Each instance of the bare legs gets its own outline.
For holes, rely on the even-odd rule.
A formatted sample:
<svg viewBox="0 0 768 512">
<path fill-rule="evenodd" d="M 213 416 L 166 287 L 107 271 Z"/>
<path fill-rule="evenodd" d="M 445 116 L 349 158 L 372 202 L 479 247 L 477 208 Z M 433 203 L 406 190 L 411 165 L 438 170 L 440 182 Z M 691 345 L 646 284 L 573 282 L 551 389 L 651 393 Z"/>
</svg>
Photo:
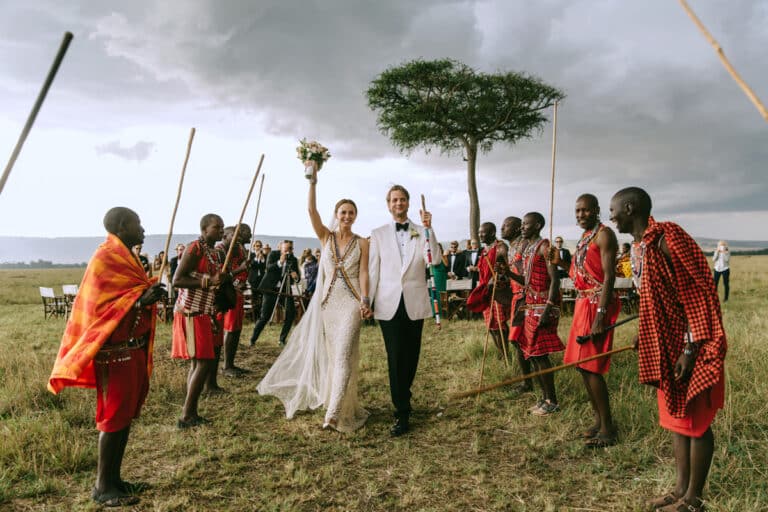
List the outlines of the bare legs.
<svg viewBox="0 0 768 512">
<path fill-rule="evenodd" d="M 579 369 L 593 410 L 595 421 L 594 426 L 590 429 L 606 436 L 613 435 L 615 431 L 610 408 L 609 396 L 606 382 L 602 375 Z"/>
<path fill-rule="evenodd" d="M 182 411 L 182 416 L 180 419 L 179 426 L 193 426 L 200 423 L 201 418 L 198 413 L 198 406 L 199 398 L 205 384 L 209 377 L 209 374 L 215 369 L 216 359 L 192 359 L 187 381 L 187 393 Z"/>
<path fill-rule="evenodd" d="M 100 503 L 117 503 L 125 505 L 136 503 L 138 499 L 130 496 L 125 488 L 121 476 L 121 467 L 130 429 L 129 426 L 117 432 L 100 432 L 98 442 L 98 454 L 96 483 L 92 496 L 94 500 Z"/>
</svg>

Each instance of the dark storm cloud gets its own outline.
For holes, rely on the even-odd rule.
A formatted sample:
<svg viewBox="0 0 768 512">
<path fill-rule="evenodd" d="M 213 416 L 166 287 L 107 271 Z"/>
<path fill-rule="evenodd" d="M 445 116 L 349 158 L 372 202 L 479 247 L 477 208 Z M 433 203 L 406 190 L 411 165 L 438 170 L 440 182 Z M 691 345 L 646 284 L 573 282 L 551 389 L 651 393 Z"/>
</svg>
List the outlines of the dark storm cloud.
<svg viewBox="0 0 768 512">
<path fill-rule="evenodd" d="M 368 159 L 395 154 L 385 137 L 376 131 L 374 115 L 365 105 L 364 92 L 371 80 L 385 68 L 413 58 L 453 57 L 483 71 L 514 70 L 529 72 L 564 90 L 568 97 L 561 106 L 558 145 L 558 190 L 565 196 L 590 190 L 607 195 L 631 183 L 649 188 L 661 213 L 765 210 L 761 200 L 768 192 L 763 170 L 767 155 L 766 125 L 722 67 L 711 48 L 675 1 L 659 0 L 641 2 L 573 0 L 513 1 L 460 1 L 326 2 L 233 0 L 227 2 L 170 0 L 163 2 L 136 2 L 117 10 L 95 1 L 77 4 L 49 3 L 35 11 L 33 32 L 44 33 L 55 19 L 67 19 L 81 34 L 82 55 L 75 58 L 68 76 L 71 86 L 99 98 L 158 105 L 200 99 L 212 105 L 263 116 L 269 131 L 278 135 L 317 137 L 334 146 L 337 157 Z M 696 1 L 695 9 L 758 95 L 768 98 L 768 69 L 763 51 L 768 43 L 768 4 L 758 0 Z M 547 182 L 551 126 L 513 148 L 501 145 L 480 159 L 479 174 L 513 190 L 515 179 Z M 14 20 L 0 23 L 21 39 L 31 7 L 14 6 Z M 457 176 L 464 176 L 460 157 L 450 160 L 415 155 L 420 164 L 442 168 L 449 164 Z M 17 76 L 32 80 L 38 76 L 20 62 Z M 0 55 L 10 56 L 17 48 L 0 44 Z"/>
</svg>

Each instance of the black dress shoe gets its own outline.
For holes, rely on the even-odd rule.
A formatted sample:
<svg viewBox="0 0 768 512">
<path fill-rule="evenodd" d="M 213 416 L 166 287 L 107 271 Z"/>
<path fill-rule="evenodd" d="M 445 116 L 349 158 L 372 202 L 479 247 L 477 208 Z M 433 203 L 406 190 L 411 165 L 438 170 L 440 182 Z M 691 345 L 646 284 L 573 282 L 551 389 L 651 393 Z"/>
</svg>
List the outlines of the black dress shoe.
<svg viewBox="0 0 768 512">
<path fill-rule="evenodd" d="M 397 437 L 401 436 L 405 434 L 409 431 L 409 423 L 408 419 L 398 418 L 393 425 L 390 430 L 390 435 L 393 437 Z"/>
</svg>

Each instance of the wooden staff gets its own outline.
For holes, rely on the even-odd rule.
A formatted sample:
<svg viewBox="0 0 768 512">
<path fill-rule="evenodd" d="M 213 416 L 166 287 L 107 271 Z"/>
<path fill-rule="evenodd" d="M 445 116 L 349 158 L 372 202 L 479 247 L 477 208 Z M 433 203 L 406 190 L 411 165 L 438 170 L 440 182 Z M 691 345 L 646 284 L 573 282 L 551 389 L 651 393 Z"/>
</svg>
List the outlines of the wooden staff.
<svg viewBox="0 0 768 512">
<path fill-rule="evenodd" d="M 528 379 L 535 378 L 542 375 L 552 373 L 590 361 L 616 354 L 629 350 L 634 349 L 632 345 L 619 348 L 604 353 L 591 356 L 578 361 L 560 365 L 536 372 L 522 375 L 502 381 L 497 383 L 463 392 L 453 394 L 448 396 L 451 400 L 455 400 L 475 395 L 501 387 L 521 382 Z"/>
<path fill-rule="evenodd" d="M 688 5 L 685 0 L 678 0 L 683 8 L 717 53 L 719 58 L 724 66 L 731 76 L 741 88 L 748 98 L 755 106 L 764 119 L 768 122 L 768 111 L 757 96 L 736 71 L 726 57 L 722 48 L 718 42 L 713 37 Z"/>
<path fill-rule="evenodd" d="M 479 386 L 482 386 L 484 375 L 484 370 L 487 354 L 488 343 L 490 332 L 490 322 L 486 329 L 486 333 L 484 343 L 483 354 L 483 358 L 481 364 L 481 369 L 480 373 Z M 494 279 L 494 283 L 492 288 L 491 301 L 490 303 L 492 308 L 495 299 L 495 295 L 496 289 L 497 279 Z M 490 270 L 493 272 L 493 269 Z"/>
<path fill-rule="evenodd" d="M 262 175 L 261 178 L 260 187 L 258 196 L 257 201 L 256 211 L 251 232 L 253 237 L 255 235 L 256 231 L 256 223 L 258 218 L 262 193 L 264 182 L 265 175 Z M 249 261 L 252 253 L 252 244 L 253 243 L 249 244 L 249 248 L 247 256 L 246 261 Z"/>
<path fill-rule="evenodd" d="M 558 101 L 555 99 L 553 111 L 553 129 L 552 152 L 551 182 L 550 212 L 549 217 L 549 238 L 551 244 L 553 235 L 553 222 L 554 200 L 555 178 L 556 152 L 557 122 L 557 113 Z"/>
<path fill-rule="evenodd" d="M 44 100 L 62 62 L 73 36 L 72 32 L 66 32 L 64 36 L 49 72 L 29 115 L 26 122 L 0 180 L 0 193 L 1 193 L 24 143 L 33 125 Z"/>
<path fill-rule="evenodd" d="M 190 155 L 191 148 L 196 131 L 193 126 L 190 131 L 186 153 L 179 182 L 174 208 L 173 210 L 168 234 L 164 248 L 164 253 L 159 274 L 161 280 L 165 269 L 168 258 L 169 247 L 171 242 L 177 210 L 179 205 L 182 190 L 187 166 Z M 168 284 L 172 287 L 172 282 Z"/>
<path fill-rule="evenodd" d="M 425 233 L 427 252 L 427 257 L 430 273 L 430 284 L 432 292 L 432 300 L 435 313 L 435 321 L 437 329 L 440 330 L 441 326 L 439 306 L 439 302 L 435 282 L 434 273 L 430 243 L 429 242 L 429 228 L 425 228 Z M 425 196 L 421 193 L 422 212 L 426 212 L 425 200 Z"/>
<path fill-rule="evenodd" d="M 612 325 L 606 327 L 604 332 L 606 332 L 639 318 L 639 315 L 633 315 L 629 317 Z M 576 342 L 580 345 L 585 343 L 591 339 L 592 339 L 593 335 L 592 333 L 576 337 Z"/>
<path fill-rule="evenodd" d="M 226 272 L 234 247 L 237 243 L 237 239 L 240 227 L 254 187 L 260 173 L 260 172 L 264 158 L 264 154 L 262 154 L 259 161 L 258 166 L 249 189 L 238 221 L 235 226 L 235 230 L 226 255 L 221 271 L 222 274 Z"/>
</svg>

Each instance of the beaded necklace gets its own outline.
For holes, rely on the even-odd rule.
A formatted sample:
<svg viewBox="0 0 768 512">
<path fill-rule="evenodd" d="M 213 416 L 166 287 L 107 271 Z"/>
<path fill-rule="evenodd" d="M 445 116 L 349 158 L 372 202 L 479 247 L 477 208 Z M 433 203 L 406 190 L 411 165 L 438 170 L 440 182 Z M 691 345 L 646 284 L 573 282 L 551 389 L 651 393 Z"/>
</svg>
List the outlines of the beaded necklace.
<svg viewBox="0 0 768 512">
<path fill-rule="evenodd" d="M 596 237 L 602 228 L 602 224 L 598 223 L 593 230 L 585 231 L 577 244 L 574 258 L 577 269 L 583 270 L 587 252 L 589 245 Z"/>
<path fill-rule="evenodd" d="M 631 247 L 630 260 L 632 272 L 632 277 L 635 287 L 639 290 L 641 286 L 644 261 L 644 257 L 646 249 L 646 245 L 644 241 L 633 242 Z"/>
</svg>

